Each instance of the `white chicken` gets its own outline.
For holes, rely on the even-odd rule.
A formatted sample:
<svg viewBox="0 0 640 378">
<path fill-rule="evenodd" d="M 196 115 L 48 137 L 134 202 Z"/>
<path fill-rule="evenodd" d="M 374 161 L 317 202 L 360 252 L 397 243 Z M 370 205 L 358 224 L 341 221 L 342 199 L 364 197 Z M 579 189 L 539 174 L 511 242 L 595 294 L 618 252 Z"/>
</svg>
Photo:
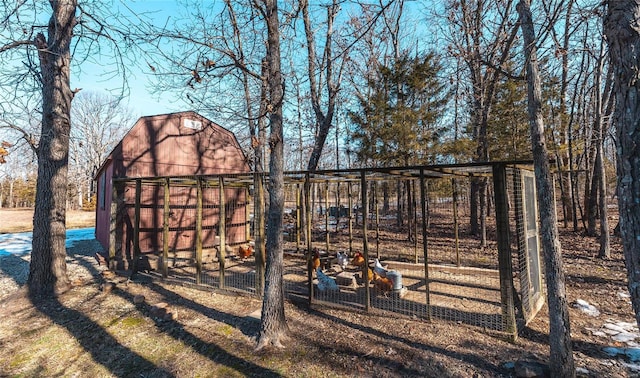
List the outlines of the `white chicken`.
<svg viewBox="0 0 640 378">
<path fill-rule="evenodd" d="M 387 276 L 387 269 L 384 268 L 380 262 L 379 259 L 376 258 L 374 264 L 373 270 L 378 276 L 383 277 L 383 278 Z"/>
<path fill-rule="evenodd" d="M 323 292 L 328 291 L 338 291 L 339 288 L 334 278 L 325 275 L 319 267 L 316 269 L 318 282 L 317 286 L 319 291 Z"/>
<path fill-rule="evenodd" d="M 337 258 L 338 264 L 344 270 L 348 264 L 349 262 L 349 258 L 346 252 L 339 251 L 337 254 Z"/>
</svg>

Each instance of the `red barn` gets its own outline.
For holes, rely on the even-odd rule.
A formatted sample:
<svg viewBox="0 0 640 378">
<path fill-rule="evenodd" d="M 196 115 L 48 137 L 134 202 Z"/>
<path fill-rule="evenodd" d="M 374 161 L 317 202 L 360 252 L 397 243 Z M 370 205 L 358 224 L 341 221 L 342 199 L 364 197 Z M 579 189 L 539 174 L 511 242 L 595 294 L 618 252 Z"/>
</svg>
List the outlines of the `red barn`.
<svg viewBox="0 0 640 378">
<path fill-rule="evenodd" d="M 250 172 L 245 156 L 234 134 L 195 112 L 189 111 L 178 113 L 141 117 L 116 146 L 101 167 L 97 174 L 96 238 L 107 251 L 109 250 L 110 224 L 110 213 L 114 179 L 212 175 Z M 171 185 L 170 190 L 170 226 L 169 244 L 172 252 L 193 250 L 195 241 L 195 207 L 197 190 L 195 186 Z M 162 250 L 164 191 L 162 185 L 149 185 L 146 179 L 140 194 L 140 224 L 139 245 L 141 253 L 158 252 Z M 245 240 L 247 194 L 244 188 L 225 186 L 226 234 L 228 244 L 238 243 Z M 120 253 L 131 258 L 135 195 L 135 184 L 128 183 L 120 195 L 124 202 L 117 221 L 116 246 L 122 241 Z M 205 188 L 203 198 L 203 245 L 212 247 L 217 231 L 219 208 L 219 192 L 217 188 Z"/>
</svg>

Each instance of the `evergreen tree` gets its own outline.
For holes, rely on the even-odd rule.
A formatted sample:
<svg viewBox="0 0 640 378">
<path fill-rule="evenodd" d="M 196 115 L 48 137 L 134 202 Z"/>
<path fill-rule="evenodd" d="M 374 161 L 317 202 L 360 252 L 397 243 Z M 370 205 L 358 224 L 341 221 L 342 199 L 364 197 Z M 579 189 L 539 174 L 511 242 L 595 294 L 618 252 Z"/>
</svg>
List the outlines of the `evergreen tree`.
<svg viewBox="0 0 640 378">
<path fill-rule="evenodd" d="M 488 122 L 488 128 L 487 132 L 489 161 L 505 160 L 531 159 L 531 152 L 529 136 L 529 129 L 527 110 L 526 82 L 519 80 L 505 78 L 497 83 L 492 115 Z"/>
<path fill-rule="evenodd" d="M 438 124 L 447 101 L 445 87 L 440 78 L 442 68 L 437 55 L 430 53 L 423 56 L 411 57 L 405 54 L 389 66 L 379 65 L 374 79 L 368 80 L 369 96 L 359 98 L 359 110 L 349 113 L 355 128 L 352 133 L 352 138 L 355 143 L 358 158 L 361 162 L 371 165 L 401 165 L 426 163 L 435 161 L 439 151 L 439 142 L 444 129 Z"/>
</svg>

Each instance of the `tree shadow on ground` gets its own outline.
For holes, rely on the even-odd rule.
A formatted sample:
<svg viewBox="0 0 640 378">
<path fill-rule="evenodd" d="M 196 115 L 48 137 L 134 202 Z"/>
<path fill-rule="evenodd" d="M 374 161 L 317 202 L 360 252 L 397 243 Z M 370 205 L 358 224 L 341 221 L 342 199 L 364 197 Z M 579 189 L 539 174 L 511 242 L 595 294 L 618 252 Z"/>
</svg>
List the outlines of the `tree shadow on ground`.
<svg viewBox="0 0 640 378">
<path fill-rule="evenodd" d="M 7 255 L 0 256 L 0 271 L 4 275 L 10 277 L 16 284 L 20 285 L 24 285 L 27 281 L 29 270 L 29 261 L 25 260 L 18 255 L 11 254 Z"/>
<path fill-rule="evenodd" d="M 303 345 L 312 345 L 318 349 L 318 356 L 331 355 L 337 353 L 348 359 L 353 358 L 361 365 L 365 363 L 384 367 L 398 372 L 403 376 L 424 376 L 424 372 L 404 365 L 400 362 L 396 361 L 391 358 L 384 358 L 360 352 L 347 346 L 339 346 L 334 343 L 323 342 L 323 338 L 315 334 L 311 335 L 296 334 L 293 338 L 302 342 Z M 144 285 L 162 296 L 167 302 L 186 307 L 203 315 L 213 320 L 225 323 L 241 331 L 244 335 L 249 336 L 257 335 L 259 330 L 259 319 L 238 316 L 219 311 L 208 307 L 189 299 L 153 282 L 145 282 Z M 190 334 L 179 324 L 173 322 L 167 323 L 158 321 L 158 326 L 175 336 L 193 345 L 203 344 L 201 340 Z M 446 372 L 446 368 L 433 363 L 429 360 L 419 361 L 415 360 L 414 364 L 427 366 L 430 371 L 439 376 Z M 340 370 L 339 366 L 331 365 L 323 358 L 319 358 L 314 362 L 325 362 L 330 370 Z M 259 371 L 253 370 L 249 365 L 247 369 L 238 369 L 243 373 L 249 375 L 255 374 Z M 258 375 L 268 377 L 275 373 L 270 371 L 260 370 Z M 226 364 L 237 369 L 237 361 L 227 361 Z M 215 358 L 217 363 L 221 357 L 224 360 L 225 356 Z M 300 363 L 307 357 L 300 356 Z M 350 374 L 355 371 L 343 371 Z M 208 350 L 208 355 L 212 352 Z"/>
<path fill-rule="evenodd" d="M 606 354 L 602 349 L 611 345 L 599 344 L 576 339 L 572 337 L 573 351 L 582 353 L 587 356 L 600 359 L 611 359 L 611 356 Z M 521 338 L 544 345 L 549 345 L 549 337 L 548 333 L 544 333 L 533 329 L 529 327 L 525 327 L 520 333 Z"/>
<path fill-rule="evenodd" d="M 196 352 L 216 363 L 222 364 L 247 376 L 274 377 L 281 377 L 282 375 L 275 371 L 259 365 L 235 355 L 215 344 L 204 340 L 190 332 L 180 323 L 174 320 L 164 320 L 153 317 L 150 313 L 150 305 L 138 305 L 140 309 L 154 322 L 159 330 L 191 347 Z M 257 334 L 259 327 L 259 321 L 251 318 L 240 317 L 212 309 L 182 296 L 151 281 L 143 280 L 142 284 L 151 290 L 161 295 L 167 303 L 186 307 L 212 319 L 229 325 L 240 330 L 244 334 L 248 336 Z M 119 290 L 115 293 L 134 304 L 134 296 L 127 292 Z"/>
<path fill-rule="evenodd" d="M 348 327 L 361 332 L 379 337 L 383 339 L 395 341 L 416 349 L 430 352 L 456 359 L 475 366 L 480 369 L 488 371 L 498 371 L 508 375 L 509 372 L 479 356 L 467 353 L 457 352 L 407 339 L 403 337 L 393 335 L 370 327 L 344 320 L 340 318 L 308 307 L 307 303 L 292 302 L 301 309 L 314 315 Z"/>
<path fill-rule="evenodd" d="M 56 324 L 66 329 L 85 350 L 90 353 L 94 361 L 108 369 L 113 374 L 118 377 L 133 376 L 142 376 L 173 377 L 172 373 L 160 367 L 123 345 L 98 324 L 79 311 L 66 307 L 56 298 L 31 298 L 33 304 L 36 309 L 49 318 Z M 121 363 L 126 360 L 126 364 Z"/>
<path fill-rule="evenodd" d="M 281 377 L 279 373 L 236 356 L 225 350 L 216 344 L 207 342 L 186 330 L 182 324 L 177 321 L 165 321 L 150 316 L 150 305 L 137 305 L 138 309 L 155 322 L 156 326 L 159 330 L 190 347 L 195 351 L 214 362 L 224 365 L 248 376 L 275 377 Z M 223 322 L 238 329 L 246 335 L 251 336 L 257 334 L 259 327 L 259 321 L 251 318 L 239 317 L 212 309 L 180 295 L 159 285 L 142 275 L 135 275 L 134 280 L 162 296 L 166 302 L 180 305 L 198 312 L 214 320 Z M 100 271 L 97 269 L 91 253 L 86 253 L 96 246 L 92 241 L 81 241 L 74 244 L 74 248 L 68 249 L 68 256 L 91 273 L 95 278 L 100 278 Z M 134 304 L 133 295 L 125 291 L 116 289 L 113 293 Z"/>
</svg>

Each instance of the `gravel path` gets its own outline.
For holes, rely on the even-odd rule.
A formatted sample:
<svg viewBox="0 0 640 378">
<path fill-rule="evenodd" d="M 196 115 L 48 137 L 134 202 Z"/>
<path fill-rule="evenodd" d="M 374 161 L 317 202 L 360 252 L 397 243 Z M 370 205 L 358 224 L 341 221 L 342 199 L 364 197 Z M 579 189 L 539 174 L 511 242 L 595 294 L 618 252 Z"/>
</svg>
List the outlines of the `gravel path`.
<svg viewBox="0 0 640 378">
<path fill-rule="evenodd" d="M 103 266 L 99 266 L 94 256 L 96 252 L 101 250 L 100 244 L 94 239 L 90 240 L 84 240 L 76 242 L 72 247 L 67 248 L 67 269 L 69 277 L 72 282 L 92 280 L 101 271 L 107 268 Z M 30 254 L 23 255 L 0 255 L 0 300 L 10 295 L 25 285 L 29 274 Z"/>
</svg>

